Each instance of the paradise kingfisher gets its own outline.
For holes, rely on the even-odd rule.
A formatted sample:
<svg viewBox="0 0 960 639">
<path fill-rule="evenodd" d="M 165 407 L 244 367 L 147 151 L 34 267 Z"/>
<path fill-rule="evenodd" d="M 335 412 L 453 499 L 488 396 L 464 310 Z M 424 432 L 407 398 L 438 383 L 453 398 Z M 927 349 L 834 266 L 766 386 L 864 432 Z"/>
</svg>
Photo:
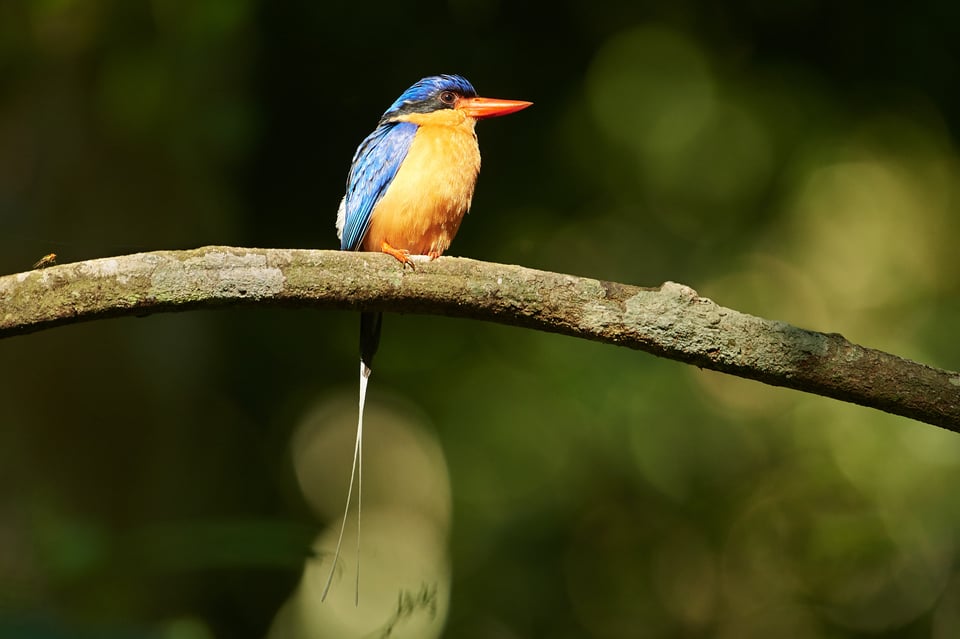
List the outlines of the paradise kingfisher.
<svg viewBox="0 0 960 639">
<path fill-rule="evenodd" d="M 456 75 L 438 75 L 423 78 L 401 94 L 382 116 L 376 129 L 363 140 L 354 155 L 348 176 L 346 193 L 340 204 L 336 224 L 342 250 L 383 252 L 414 268 L 410 255 L 425 255 L 431 260 L 441 256 L 450 245 L 471 203 L 481 161 L 475 129 L 476 120 L 510 114 L 530 106 L 532 102 L 478 97 L 474 87 L 463 77 Z M 365 312 L 361 314 L 360 349 L 361 354 L 359 414 L 352 471 L 343 520 L 330 572 L 321 598 L 326 600 L 339 556 L 355 475 L 358 479 L 357 576 L 355 603 L 359 600 L 359 543 L 362 490 L 362 431 L 364 402 L 371 363 L 379 343 L 382 314 Z"/>
</svg>

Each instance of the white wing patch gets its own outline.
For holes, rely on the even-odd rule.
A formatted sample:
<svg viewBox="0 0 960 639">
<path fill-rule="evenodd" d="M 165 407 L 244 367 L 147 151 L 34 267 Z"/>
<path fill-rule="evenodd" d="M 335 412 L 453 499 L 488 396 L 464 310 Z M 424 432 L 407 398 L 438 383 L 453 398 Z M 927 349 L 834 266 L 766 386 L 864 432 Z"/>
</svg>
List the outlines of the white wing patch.
<svg viewBox="0 0 960 639">
<path fill-rule="evenodd" d="M 346 196 L 344 196 L 340 203 L 337 215 L 336 223 L 337 237 L 342 240 L 342 235 L 345 223 L 346 211 Z"/>
</svg>

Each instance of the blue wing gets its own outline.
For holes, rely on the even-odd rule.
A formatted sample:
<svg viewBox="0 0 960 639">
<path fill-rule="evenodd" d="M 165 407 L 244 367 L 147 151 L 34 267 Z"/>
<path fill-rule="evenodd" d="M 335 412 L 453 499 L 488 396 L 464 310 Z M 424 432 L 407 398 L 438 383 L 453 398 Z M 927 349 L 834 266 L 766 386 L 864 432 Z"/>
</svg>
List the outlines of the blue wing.
<svg viewBox="0 0 960 639">
<path fill-rule="evenodd" d="M 408 122 L 388 122 L 381 125 L 362 142 L 354 156 L 347 182 L 347 189 L 344 201 L 344 223 L 341 238 L 341 250 L 355 250 L 359 248 L 370 226 L 373 209 L 382 198 L 405 158 L 418 128 L 416 124 Z"/>
</svg>

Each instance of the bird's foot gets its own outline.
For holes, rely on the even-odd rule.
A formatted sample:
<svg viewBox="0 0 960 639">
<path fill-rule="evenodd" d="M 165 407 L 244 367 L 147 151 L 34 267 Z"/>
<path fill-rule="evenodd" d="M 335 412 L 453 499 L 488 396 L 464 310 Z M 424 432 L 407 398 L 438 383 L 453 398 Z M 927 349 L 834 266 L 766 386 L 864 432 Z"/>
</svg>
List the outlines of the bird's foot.
<svg viewBox="0 0 960 639">
<path fill-rule="evenodd" d="M 432 261 L 436 259 L 442 255 L 442 251 L 440 250 L 433 249 L 428 252 L 428 257 L 430 261 Z"/>
<path fill-rule="evenodd" d="M 381 246 L 381 251 L 386 254 L 390 255 L 399 261 L 400 261 L 403 266 L 409 265 L 413 270 L 417 270 L 413 261 L 410 257 L 410 251 L 403 249 L 396 249 L 384 240 Z"/>
</svg>

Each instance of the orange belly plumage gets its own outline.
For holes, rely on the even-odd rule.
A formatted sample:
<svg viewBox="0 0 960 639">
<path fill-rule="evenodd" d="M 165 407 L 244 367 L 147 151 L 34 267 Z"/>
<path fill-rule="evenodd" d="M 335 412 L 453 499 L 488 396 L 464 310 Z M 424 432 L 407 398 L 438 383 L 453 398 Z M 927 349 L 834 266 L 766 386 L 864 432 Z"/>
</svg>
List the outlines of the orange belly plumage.
<svg viewBox="0 0 960 639">
<path fill-rule="evenodd" d="M 411 254 L 439 256 L 449 247 L 470 205 L 480 165 L 480 156 L 474 129 L 474 120 L 467 118 L 451 124 L 420 115 L 416 121 L 420 126 L 403 163 L 387 190 L 372 212 L 370 226 L 361 246 L 365 251 L 380 251 L 384 243 Z M 452 115 L 457 112 L 447 111 L 441 115 Z"/>
</svg>

